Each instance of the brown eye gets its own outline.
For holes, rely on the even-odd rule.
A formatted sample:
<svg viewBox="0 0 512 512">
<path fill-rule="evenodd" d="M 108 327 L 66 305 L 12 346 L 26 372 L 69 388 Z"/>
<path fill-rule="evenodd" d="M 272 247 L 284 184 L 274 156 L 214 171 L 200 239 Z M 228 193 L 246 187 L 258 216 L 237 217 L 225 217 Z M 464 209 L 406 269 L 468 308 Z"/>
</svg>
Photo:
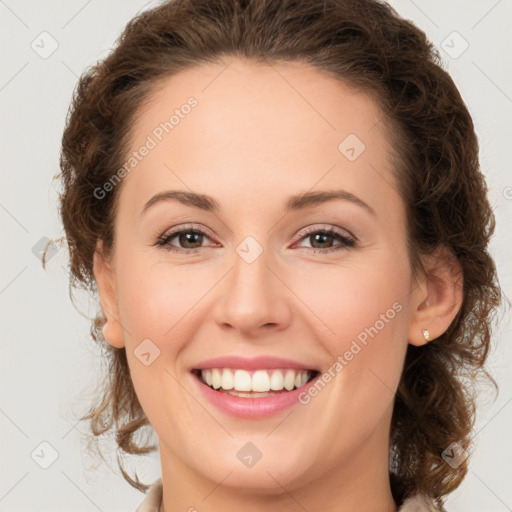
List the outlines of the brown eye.
<svg viewBox="0 0 512 512">
<path fill-rule="evenodd" d="M 311 230 L 302 236 L 301 240 L 307 240 L 311 243 L 310 247 L 304 247 L 307 249 L 312 249 L 316 252 L 330 252 L 345 249 L 348 247 L 353 247 L 355 244 L 355 240 L 345 235 L 333 228 L 327 229 L 319 229 Z M 338 241 L 340 243 L 333 246 L 334 241 Z"/>
<path fill-rule="evenodd" d="M 332 235 L 319 232 L 319 233 L 314 234 L 312 235 L 308 235 L 310 239 L 312 246 L 312 247 L 317 248 L 323 249 L 324 248 L 329 248 L 332 244 L 334 240 L 334 236 Z M 321 246 L 316 247 L 312 244 L 317 244 L 317 242 Z"/>
<path fill-rule="evenodd" d="M 184 248 L 196 248 L 202 246 L 203 236 L 201 233 L 193 231 L 183 231 L 176 235 L 178 239 L 180 246 Z"/>
<path fill-rule="evenodd" d="M 210 239 L 208 235 L 201 230 L 189 228 L 187 229 L 176 230 L 170 233 L 161 236 L 155 245 L 160 246 L 169 251 L 174 252 L 195 253 L 204 247 L 203 243 L 205 239 Z"/>
</svg>

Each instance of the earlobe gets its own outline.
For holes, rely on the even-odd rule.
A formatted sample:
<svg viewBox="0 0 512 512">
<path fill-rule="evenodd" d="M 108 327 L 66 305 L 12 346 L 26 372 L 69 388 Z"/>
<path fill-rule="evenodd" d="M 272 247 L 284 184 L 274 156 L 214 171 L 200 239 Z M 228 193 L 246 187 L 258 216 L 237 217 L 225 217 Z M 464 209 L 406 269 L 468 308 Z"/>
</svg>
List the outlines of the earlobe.
<svg viewBox="0 0 512 512">
<path fill-rule="evenodd" d="M 93 270 L 103 314 L 105 321 L 102 330 L 104 340 L 112 346 L 119 348 L 124 347 L 124 341 L 122 329 L 119 318 L 114 273 L 110 262 L 104 253 L 101 241 L 99 241 L 93 256 Z"/>
<path fill-rule="evenodd" d="M 426 258 L 424 263 L 426 274 L 423 280 L 413 292 L 413 301 L 414 311 L 409 328 L 408 339 L 410 343 L 416 346 L 424 345 L 442 335 L 448 328 L 460 310 L 463 298 L 463 279 L 462 270 L 458 261 L 451 251 L 444 247 L 437 250 L 435 254 Z"/>
</svg>

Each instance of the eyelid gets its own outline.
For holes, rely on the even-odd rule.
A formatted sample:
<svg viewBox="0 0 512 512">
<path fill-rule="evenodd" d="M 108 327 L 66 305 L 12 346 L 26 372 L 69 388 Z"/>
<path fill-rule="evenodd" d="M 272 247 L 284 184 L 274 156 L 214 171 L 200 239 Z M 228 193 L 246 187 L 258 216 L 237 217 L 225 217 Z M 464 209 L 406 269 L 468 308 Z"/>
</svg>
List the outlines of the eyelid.
<svg viewBox="0 0 512 512">
<path fill-rule="evenodd" d="M 162 248 L 170 252 L 181 254 L 195 254 L 200 252 L 207 247 L 191 248 L 193 249 L 182 248 L 172 245 L 169 242 L 181 233 L 194 231 L 213 241 L 217 245 L 219 244 L 215 241 L 215 237 L 211 235 L 211 231 L 204 226 L 192 223 L 187 223 L 189 224 L 175 226 L 161 235 L 157 237 L 156 243 L 152 244 L 158 248 Z"/>
<path fill-rule="evenodd" d="M 346 238 L 358 241 L 357 237 L 356 237 L 349 231 L 345 229 L 329 224 L 328 225 L 314 224 L 301 229 L 295 236 L 294 238 L 302 238 L 307 235 L 313 232 L 322 231 L 335 233 Z"/>
<path fill-rule="evenodd" d="M 203 233 L 211 239 L 215 239 L 213 232 L 204 226 L 199 224 L 189 223 L 188 224 L 180 225 L 174 227 L 165 232 L 158 238 L 167 238 L 173 235 L 178 234 L 183 231 L 198 231 Z"/>
</svg>

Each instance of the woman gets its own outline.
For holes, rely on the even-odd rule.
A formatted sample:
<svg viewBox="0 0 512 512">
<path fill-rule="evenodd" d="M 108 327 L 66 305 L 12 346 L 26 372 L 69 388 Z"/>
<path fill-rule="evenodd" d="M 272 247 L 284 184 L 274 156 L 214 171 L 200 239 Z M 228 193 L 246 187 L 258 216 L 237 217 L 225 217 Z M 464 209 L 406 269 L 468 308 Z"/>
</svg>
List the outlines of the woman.
<svg viewBox="0 0 512 512">
<path fill-rule="evenodd" d="M 444 498 L 460 484 L 466 473 L 471 428 L 474 421 L 474 391 L 468 384 L 485 363 L 491 338 L 491 315 L 501 301 L 495 266 L 487 247 L 495 225 L 478 161 L 478 145 L 471 117 L 458 91 L 424 33 L 379 1 L 174 0 L 139 15 L 128 24 L 112 53 L 80 78 L 63 137 L 61 213 L 70 252 L 73 283 L 97 290 L 102 306 L 91 333 L 104 347 L 111 368 L 102 394 L 87 415 L 94 437 L 114 430 L 120 453 L 141 454 L 157 449 L 135 438 L 148 426 L 157 434 L 163 477 L 149 486 L 121 471 L 131 485 L 148 493 L 137 511 L 220 510 L 398 511 L 443 510 Z"/>
</svg>

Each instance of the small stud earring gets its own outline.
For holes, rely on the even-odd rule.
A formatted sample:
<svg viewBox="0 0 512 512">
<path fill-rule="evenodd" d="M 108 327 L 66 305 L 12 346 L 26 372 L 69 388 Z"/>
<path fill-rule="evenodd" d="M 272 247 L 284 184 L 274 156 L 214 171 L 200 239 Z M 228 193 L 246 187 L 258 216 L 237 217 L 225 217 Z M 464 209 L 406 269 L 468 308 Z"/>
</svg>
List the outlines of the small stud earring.
<svg viewBox="0 0 512 512">
<path fill-rule="evenodd" d="M 426 329 L 425 329 L 422 331 L 425 341 L 430 341 L 430 334 L 428 330 Z"/>
</svg>

